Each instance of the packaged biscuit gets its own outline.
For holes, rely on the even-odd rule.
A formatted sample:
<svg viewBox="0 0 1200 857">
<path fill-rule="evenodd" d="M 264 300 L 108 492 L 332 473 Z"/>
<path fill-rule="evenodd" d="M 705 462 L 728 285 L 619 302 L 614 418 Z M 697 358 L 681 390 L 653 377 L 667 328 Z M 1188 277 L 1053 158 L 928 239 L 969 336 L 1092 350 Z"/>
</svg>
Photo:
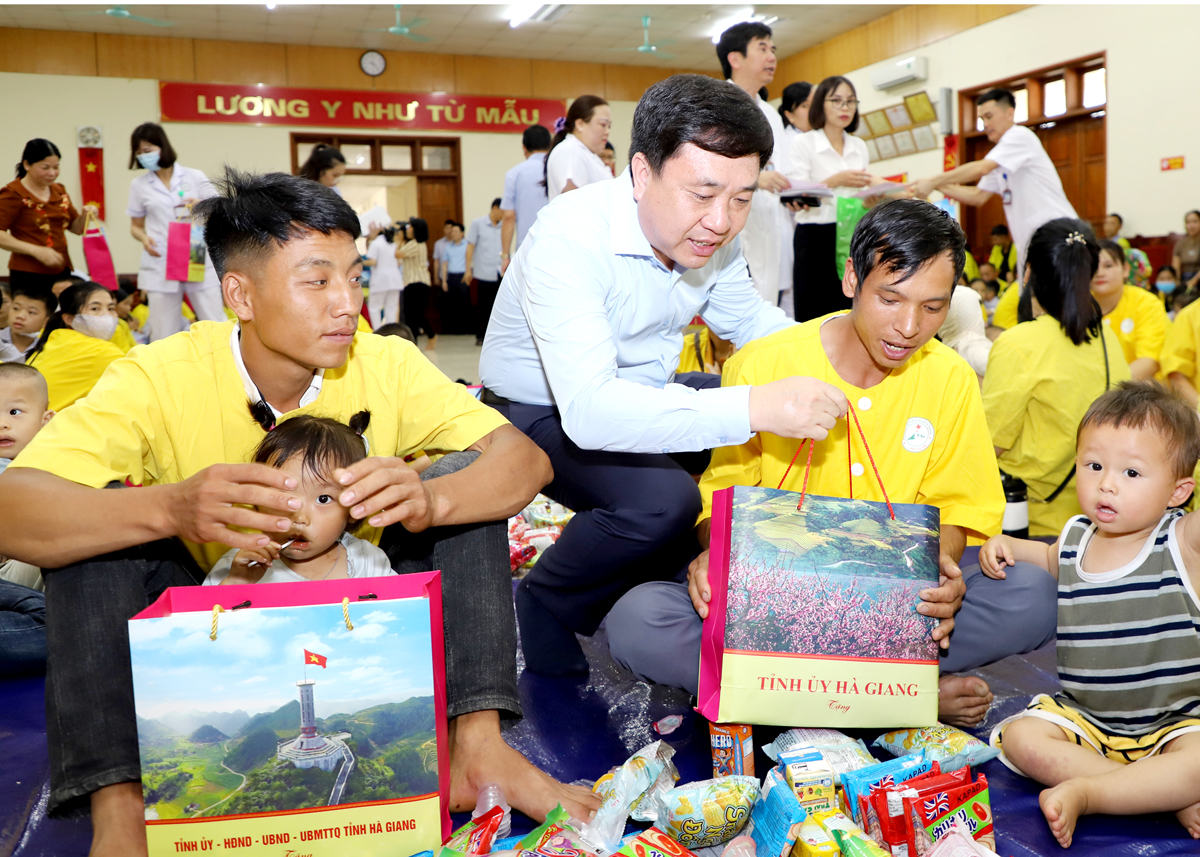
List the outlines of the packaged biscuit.
<svg viewBox="0 0 1200 857">
<path fill-rule="evenodd" d="M 709 728 L 714 778 L 735 775 L 755 776 L 752 727 L 748 725 L 718 724 L 710 723 Z"/>
<path fill-rule="evenodd" d="M 749 820 L 751 810 L 761 794 L 756 778 L 743 776 L 731 776 L 681 785 L 655 797 L 657 818 L 656 827 L 688 849 L 706 848 L 727 842 L 739 833 Z"/>
<path fill-rule="evenodd" d="M 939 762 L 943 770 L 947 771 L 967 765 L 973 766 L 996 757 L 1000 751 L 984 742 L 954 727 L 939 723 L 934 726 L 899 730 L 887 733 L 877 738 L 873 745 L 886 749 L 897 757 L 923 751 L 926 759 Z"/>
<path fill-rule="evenodd" d="M 893 848 L 908 842 L 908 837 L 903 799 L 907 797 L 916 798 L 970 782 L 970 769 L 965 767 L 949 773 L 932 772 L 897 784 L 884 786 L 878 785 L 872 786 L 869 800 L 872 813 L 867 816 L 877 820 L 879 824 L 878 840 L 884 845 Z M 939 767 L 935 761 L 933 768 Z"/>
<path fill-rule="evenodd" d="M 801 824 L 798 837 L 790 857 L 838 857 L 840 850 L 836 842 L 832 839 L 815 819 L 810 817 Z"/>
<path fill-rule="evenodd" d="M 864 803 L 871 785 L 887 782 L 891 783 L 904 781 L 929 772 L 932 768 L 932 763 L 925 760 L 922 753 L 895 759 L 843 774 L 842 783 L 847 805 L 855 822 L 863 826 L 866 820 L 860 805 L 860 797 Z"/>
<path fill-rule="evenodd" d="M 994 826 L 987 777 L 980 773 L 975 782 L 958 784 L 936 792 L 903 799 L 904 815 L 907 826 L 907 841 L 910 855 L 923 855 L 932 850 L 933 844 L 956 823 L 963 824 L 974 840 L 986 842 L 990 848 L 994 843 Z"/>
<path fill-rule="evenodd" d="M 847 771 L 860 769 L 878 763 L 861 739 L 853 739 L 838 730 L 822 728 L 793 728 L 781 734 L 772 742 L 764 746 L 763 751 L 772 759 L 778 762 L 780 753 L 790 750 L 807 747 L 820 750 L 825 760 L 833 770 L 836 785 L 840 785 L 840 775 Z"/>
<path fill-rule="evenodd" d="M 799 833 L 799 827 L 806 817 L 806 812 L 778 769 L 773 767 L 764 778 L 761 794 L 751 812 L 749 831 L 756 847 L 756 857 L 786 857 L 791 852 Z"/>
</svg>

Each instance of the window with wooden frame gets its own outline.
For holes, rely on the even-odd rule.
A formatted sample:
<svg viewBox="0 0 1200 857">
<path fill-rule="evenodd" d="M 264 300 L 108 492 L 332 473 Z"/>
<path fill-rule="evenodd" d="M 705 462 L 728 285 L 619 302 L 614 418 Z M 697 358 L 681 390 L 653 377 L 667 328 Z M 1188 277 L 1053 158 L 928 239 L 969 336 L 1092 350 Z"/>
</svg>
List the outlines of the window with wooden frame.
<svg viewBox="0 0 1200 857">
<path fill-rule="evenodd" d="M 457 176 L 460 171 L 460 151 L 458 138 L 351 135 L 332 134 L 291 133 L 292 173 L 297 173 L 317 143 L 329 144 L 338 148 L 346 158 L 347 173 L 417 176 Z"/>
<path fill-rule="evenodd" d="M 1037 127 L 1051 121 L 1060 121 L 1103 111 L 1107 102 L 1105 54 L 1099 53 L 984 85 L 959 91 L 960 132 L 965 139 L 982 134 L 982 124 L 976 114 L 976 98 L 987 90 L 1000 87 L 1012 90 L 1017 104 L 1014 118 L 1017 123 Z"/>
</svg>

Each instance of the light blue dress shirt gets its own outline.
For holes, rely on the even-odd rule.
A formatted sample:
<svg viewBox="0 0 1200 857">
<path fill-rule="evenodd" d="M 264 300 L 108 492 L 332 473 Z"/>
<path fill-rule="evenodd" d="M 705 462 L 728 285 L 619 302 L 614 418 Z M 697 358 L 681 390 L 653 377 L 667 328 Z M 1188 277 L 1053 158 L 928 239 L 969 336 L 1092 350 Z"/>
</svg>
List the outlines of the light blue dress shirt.
<svg viewBox="0 0 1200 857">
<path fill-rule="evenodd" d="M 506 173 L 501 205 L 502 210 L 510 210 L 516 212 L 516 243 L 518 248 L 534 223 L 540 211 L 548 202 L 547 188 L 543 186 L 545 166 L 546 152 L 534 152 L 526 160 L 512 168 Z"/>
<path fill-rule="evenodd" d="M 668 270 L 656 257 L 640 225 L 628 169 L 620 177 L 563 194 L 543 211 L 506 272 L 494 307 L 480 359 L 481 383 L 498 395 L 520 403 L 557 406 L 566 434 L 581 448 L 634 452 L 691 451 L 744 442 L 750 437 L 748 386 L 697 390 L 672 382 L 683 344 L 683 329 L 700 313 L 717 335 L 740 346 L 793 324 L 780 309 L 763 301 L 753 287 L 738 239 L 717 250 L 704 268 Z"/>
<path fill-rule="evenodd" d="M 474 246 L 472 257 L 472 274 L 475 279 L 487 281 L 497 281 L 501 279 L 500 271 L 502 234 L 502 227 L 500 223 L 493 224 L 489 216 L 485 215 L 472 221 L 468 229 L 466 243 Z"/>
<path fill-rule="evenodd" d="M 466 270 L 466 253 L 467 243 L 465 239 L 456 244 L 448 239 L 443 249 L 443 258 L 447 264 L 447 274 L 463 274 Z"/>
</svg>

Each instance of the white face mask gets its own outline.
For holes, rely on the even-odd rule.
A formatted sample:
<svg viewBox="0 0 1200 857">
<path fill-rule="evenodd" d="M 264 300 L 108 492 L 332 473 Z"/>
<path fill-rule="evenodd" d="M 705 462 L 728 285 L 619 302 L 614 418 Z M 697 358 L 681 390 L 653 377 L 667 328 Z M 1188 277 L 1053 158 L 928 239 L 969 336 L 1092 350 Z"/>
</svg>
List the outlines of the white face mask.
<svg viewBox="0 0 1200 857">
<path fill-rule="evenodd" d="M 89 336 L 103 340 L 109 340 L 114 334 L 118 325 L 118 318 L 114 315 L 94 315 L 76 314 L 71 324 L 72 329 Z"/>
</svg>

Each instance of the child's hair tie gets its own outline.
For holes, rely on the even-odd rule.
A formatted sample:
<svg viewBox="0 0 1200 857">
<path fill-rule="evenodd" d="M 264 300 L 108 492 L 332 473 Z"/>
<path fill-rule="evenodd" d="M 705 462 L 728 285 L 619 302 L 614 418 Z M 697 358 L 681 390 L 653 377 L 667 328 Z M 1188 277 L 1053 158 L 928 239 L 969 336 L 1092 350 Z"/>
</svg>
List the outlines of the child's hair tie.
<svg viewBox="0 0 1200 857">
<path fill-rule="evenodd" d="M 1065 241 L 1068 244 L 1078 243 L 1085 244 L 1086 240 L 1085 236 L 1079 231 L 1074 231 L 1066 236 Z"/>
<path fill-rule="evenodd" d="M 555 120 L 554 127 L 554 134 L 562 133 L 566 128 L 566 117 L 560 117 Z"/>
<path fill-rule="evenodd" d="M 269 405 L 263 399 L 259 399 L 257 402 L 253 401 L 248 402 L 251 415 L 264 431 L 269 432 L 273 430 L 276 426 L 276 422 L 274 413 Z"/>
</svg>

